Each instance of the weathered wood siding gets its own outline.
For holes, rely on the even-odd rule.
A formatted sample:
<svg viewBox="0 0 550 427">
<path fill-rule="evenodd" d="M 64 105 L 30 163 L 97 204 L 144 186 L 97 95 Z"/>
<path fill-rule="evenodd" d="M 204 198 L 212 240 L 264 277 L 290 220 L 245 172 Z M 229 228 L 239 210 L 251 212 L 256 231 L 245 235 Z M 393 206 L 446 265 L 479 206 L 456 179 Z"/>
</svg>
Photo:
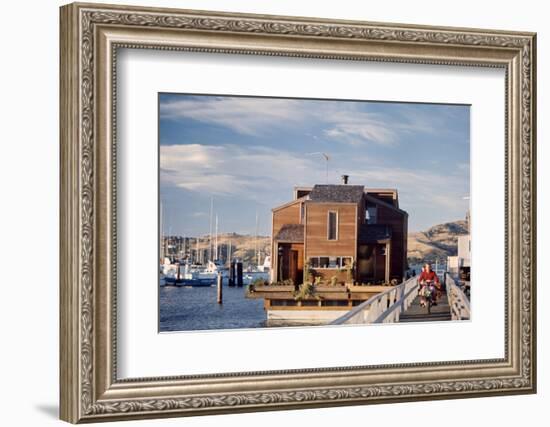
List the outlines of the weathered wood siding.
<svg viewBox="0 0 550 427">
<path fill-rule="evenodd" d="M 303 263 L 308 261 L 310 257 L 322 257 L 347 256 L 352 257 L 356 263 L 363 260 L 358 260 L 357 237 L 357 231 L 360 225 L 365 222 L 365 202 L 358 204 L 350 203 L 319 203 L 300 200 L 273 211 L 273 222 L 272 231 L 274 239 L 279 232 L 283 225 L 305 223 L 305 239 L 303 252 L 299 252 L 299 263 L 298 270 L 303 271 Z M 381 202 L 370 200 L 369 203 L 377 203 L 377 223 L 389 226 L 392 231 L 389 266 L 390 270 L 389 278 L 402 280 L 407 264 L 407 215 Z M 377 245 L 375 250 L 377 254 L 373 260 L 372 271 L 375 280 L 383 280 L 386 276 L 385 271 L 386 267 L 385 256 L 382 248 Z M 338 238 L 334 240 L 328 240 L 328 211 L 338 212 Z M 332 276 L 337 276 L 339 281 L 344 281 L 345 273 L 334 269 L 325 269 L 317 268 L 316 273 L 322 276 L 324 281 L 329 281 Z M 274 240 L 272 251 L 273 261 L 272 281 L 276 279 L 280 261 Z M 366 278 L 360 276 L 358 268 L 355 277 L 359 281 Z M 301 220 L 302 204 L 305 208 L 305 218 Z M 384 199 L 390 196 L 384 194 L 379 198 Z M 395 200 L 386 200 L 394 205 Z"/>
<path fill-rule="evenodd" d="M 273 237 L 275 237 L 283 225 L 288 224 L 300 224 L 300 210 L 301 202 L 297 202 L 282 208 L 273 211 Z"/>
<path fill-rule="evenodd" d="M 305 251 L 306 261 L 309 257 L 316 256 L 352 256 L 355 260 L 356 254 L 357 218 L 356 213 L 357 205 L 353 204 L 306 203 L 305 238 Z M 330 242 L 327 238 L 328 220 L 328 211 L 334 211 L 338 212 L 338 239 Z"/>
<path fill-rule="evenodd" d="M 272 242 L 271 244 L 272 262 L 271 281 L 277 281 L 279 269 L 278 261 L 278 253 L 275 239 L 282 226 L 286 224 L 300 224 L 301 201 L 296 201 L 296 202 L 288 205 L 282 208 L 278 209 L 272 211 Z"/>
</svg>

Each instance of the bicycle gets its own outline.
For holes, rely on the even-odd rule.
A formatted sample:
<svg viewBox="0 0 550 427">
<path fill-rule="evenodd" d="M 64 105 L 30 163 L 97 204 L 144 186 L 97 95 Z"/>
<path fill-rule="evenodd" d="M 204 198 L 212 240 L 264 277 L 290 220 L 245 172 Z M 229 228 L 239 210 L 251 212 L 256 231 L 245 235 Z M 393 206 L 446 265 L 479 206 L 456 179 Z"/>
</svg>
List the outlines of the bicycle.
<svg viewBox="0 0 550 427">
<path fill-rule="evenodd" d="M 421 284 L 421 288 L 419 292 L 421 296 L 421 303 L 420 301 L 421 306 L 427 307 L 428 314 L 431 314 L 431 307 L 434 305 L 436 289 L 434 283 L 431 281 Z"/>
</svg>

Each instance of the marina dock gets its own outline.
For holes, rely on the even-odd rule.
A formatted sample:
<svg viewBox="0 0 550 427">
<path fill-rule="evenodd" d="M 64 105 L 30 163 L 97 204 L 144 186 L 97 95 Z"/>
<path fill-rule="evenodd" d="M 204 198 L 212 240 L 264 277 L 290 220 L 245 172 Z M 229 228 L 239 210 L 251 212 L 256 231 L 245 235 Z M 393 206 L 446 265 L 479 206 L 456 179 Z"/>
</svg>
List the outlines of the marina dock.
<svg viewBox="0 0 550 427">
<path fill-rule="evenodd" d="M 418 296 L 415 298 L 408 309 L 400 315 L 399 322 L 415 322 L 438 321 L 447 321 L 452 320 L 448 299 L 446 293 L 443 293 L 437 302 L 437 305 L 431 308 L 431 313 L 428 315 L 426 308 L 420 305 L 420 297 Z"/>
<path fill-rule="evenodd" d="M 246 296 L 253 299 L 264 299 L 264 307 L 268 320 L 283 320 L 293 322 L 302 322 L 310 324 L 323 324 L 338 318 L 363 302 L 376 295 L 388 290 L 388 286 L 371 286 L 337 285 L 312 286 L 305 292 L 301 291 L 299 287 L 290 285 L 267 285 L 259 286 L 251 285 Z"/>
<path fill-rule="evenodd" d="M 331 322 L 332 325 L 353 324 L 369 324 L 411 322 L 470 320 L 470 306 L 469 301 L 460 288 L 449 274 L 445 274 L 444 291 L 438 301 L 437 305 L 432 307 L 429 313 L 426 307 L 421 307 L 418 292 L 417 275 L 392 289 L 375 296 Z"/>
</svg>

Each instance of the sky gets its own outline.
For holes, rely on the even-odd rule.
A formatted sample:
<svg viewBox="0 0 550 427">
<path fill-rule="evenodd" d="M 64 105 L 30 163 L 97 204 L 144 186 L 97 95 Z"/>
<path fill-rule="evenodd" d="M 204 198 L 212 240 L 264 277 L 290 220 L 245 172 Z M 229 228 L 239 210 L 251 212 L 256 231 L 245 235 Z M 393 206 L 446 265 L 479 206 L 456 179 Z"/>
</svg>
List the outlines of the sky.
<svg viewBox="0 0 550 427">
<path fill-rule="evenodd" d="M 159 94 L 160 191 L 164 234 L 191 236 L 208 234 L 210 227 L 210 207 L 213 202 L 213 215 L 218 217 L 218 232 L 255 233 L 257 216 L 259 235 L 270 235 L 271 209 L 293 199 L 293 187 L 327 183 L 340 184 L 342 174 L 349 174 L 349 183 L 374 188 L 394 188 L 398 190 L 400 207 L 409 213 L 409 231 L 422 231 L 436 224 L 464 218 L 469 207 L 470 167 L 470 107 L 462 105 L 299 99 L 173 94 Z M 321 153 L 328 155 L 328 162 Z"/>
</svg>

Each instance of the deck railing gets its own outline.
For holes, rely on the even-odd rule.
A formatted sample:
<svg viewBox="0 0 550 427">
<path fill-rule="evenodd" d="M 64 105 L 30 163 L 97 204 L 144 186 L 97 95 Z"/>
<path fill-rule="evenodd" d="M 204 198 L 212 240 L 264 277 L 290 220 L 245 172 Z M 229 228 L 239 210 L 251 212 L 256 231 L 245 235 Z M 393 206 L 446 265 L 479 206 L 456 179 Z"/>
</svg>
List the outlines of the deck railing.
<svg viewBox="0 0 550 427">
<path fill-rule="evenodd" d="M 468 298 L 467 298 L 462 290 L 456 283 L 450 274 L 447 273 L 445 282 L 447 291 L 448 301 L 450 307 L 452 320 L 470 320 L 470 303 Z"/>
<path fill-rule="evenodd" d="M 332 325 L 351 324 L 385 323 L 398 322 L 400 314 L 407 310 L 417 294 L 414 290 L 417 290 L 417 275 L 402 283 L 374 296 L 347 312 L 347 313 L 331 322 Z"/>
</svg>

